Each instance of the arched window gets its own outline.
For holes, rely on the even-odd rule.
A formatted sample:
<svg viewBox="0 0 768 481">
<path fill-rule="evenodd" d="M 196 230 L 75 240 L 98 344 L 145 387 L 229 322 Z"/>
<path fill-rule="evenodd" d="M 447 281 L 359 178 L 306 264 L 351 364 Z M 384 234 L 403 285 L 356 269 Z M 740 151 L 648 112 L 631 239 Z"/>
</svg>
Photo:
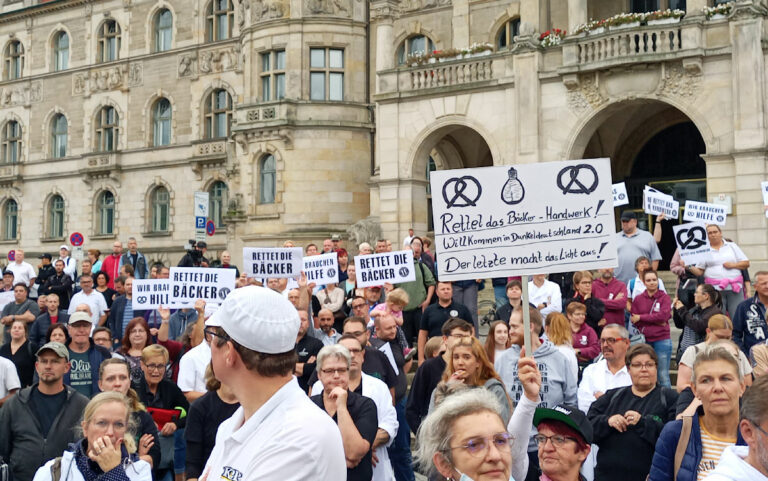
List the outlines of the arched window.
<svg viewBox="0 0 768 481">
<path fill-rule="evenodd" d="M 223 218 L 227 207 L 228 197 L 228 187 L 223 181 L 216 181 L 211 187 L 209 191 L 209 217 L 214 223 L 216 227 L 224 226 Z"/>
<path fill-rule="evenodd" d="M 62 114 L 56 114 L 51 121 L 51 153 L 53 158 L 61 158 L 66 156 L 68 136 L 68 126 L 66 117 Z"/>
<path fill-rule="evenodd" d="M 101 235 L 109 235 L 114 233 L 115 205 L 115 198 L 113 193 L 105 189 L 98 197 L 98 221 L 97 232 Z"/>
<path fill-rule="evenodd" d="M 69 38 L 67 32 L 61 31 L 54 36 L 53 43 L 53 65 L 54 71 L 66 70 L 68 68 L 69 52 Z"/>
<path fill-rule="evenodd" d="M 171 13 L 168 9 L 161 9 L 156 13 L 154 20 L 154 52 L 161 52 L 170 50 L 171 46 L 173 21 L 173 17 Z"/>
<path fill-rule="evenodd" d="M 497 48 L 500 50 L 506 49 L 510 47 L 514 41 L 514 37 L 519 35 L 520 22 L 520 18 L 515 18 L 506 22 L 497 35 Z"/>
<path fill-rule="evenodd" d="M 151 197 L 151 232 L 167 232 L 169 229 L 170 205 L 170 195 L 168 191 L 165 187 L 159 186 L 153 191 Z"/>
<path fill-rule="evenodd" d="M 398 65 L 405 65 L 408 56 L 419 54 L 425 54 L 434 51 L 434 44 L 431 39 L 423 35 L 417 35 L 408 38 L 402 43 L 398 49 L 397 54 Z"/>
<path fill-rule="evenodd" d="M 227 39 L 232 36 L 232 29 L 234 14 L 234 8 L 231 0 L 211 0 L 206 9 L 206 18 L 205 33 L 207 42 L 213 42 Z"/>
<path fill-rule="evenodd" d="M 3 206 L 3 240 L 14 240 L 17 238 L 18 220 L 18 205 L 16 201 L 12 199 L 8 199 Z"/>
<path fill-rule="evenodd" d="M 107 20 L 101 24 L 98 33 L 98 41 L 97 62 L 103 63 L 113 61 L 119 59 L 119 53 L 121 42 L 121 29 L 117 22 L 113 20 Z"/>
<path fill-rule="evenodd" d="M 65 204 L 63 198 L 57 194 L 51 197 L 48 205 L 49 213 L 48 238 L 62 238 L 64 235 L 64 224 Z"/>
<path fill-rule="evenodd" d="M 7 44 L 4 54 L 5 58 L 4 79 L 7 80 L 12 80 L 21 78 L 22 76 L 24 61 L 24 48 L 20 41 L 12 41 Z"/>
<path fill-rule="evenodd" d="M 20 160 L 22 143 L 22 132 L 20 124 L 16 121 L 11 120 L 6 123 L 2 131 L 2 163 L 16 163 Z"/>
<path fill-rule="evenodd" d="M 117 149 L 119 136 L 119 117 L 117 112 L 114 107 L 108 106 L 104 106 L 99 112 L 96 117 L 95 144 L 96 151 L 103 152 L 113 151 Z"/>
<path fill-rule="evenodd" d="M 260 196 L 260 204 L 270 204 L 275 202 L 276 180 L 276 162 L 273 155 L 267 155 L 261 159 L 260 166 L 260 180 L 259 184 Z"/>
<path fill-rule="evenodd" d="M 153 117 L 153 146 L 162 146 L 170 144 L 172 109 L 169 99 L 161 98 L 155 102 L 152 113 Z"/>
<path fill-rule="evenodd" d="M 206 100 L 205 111 L 205 138 L 209 139 L 226 137 L 229 135 L 229 131 L 232 118 L 232 100 L 228 92 L 223 89 L 217 89 L 212 92 Z"/>
</svg>

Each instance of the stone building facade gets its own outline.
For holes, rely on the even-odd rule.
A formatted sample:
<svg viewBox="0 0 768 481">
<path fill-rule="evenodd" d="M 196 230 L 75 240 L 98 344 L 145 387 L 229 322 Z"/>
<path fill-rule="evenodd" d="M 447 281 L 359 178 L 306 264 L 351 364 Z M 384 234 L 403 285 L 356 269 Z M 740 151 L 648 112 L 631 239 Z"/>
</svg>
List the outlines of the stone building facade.
<svg viewBox="0 0 768 481">
<path fill-rule="evenodd" d="M 766 2 L 737 1 L 722 15 L 705 15 L 703 0 L 565 0 L 105 0 L 56 0 L 34 5 L 25 0 L 4 5 L 0 17 L 3 75 L 0 84 L 0 217 L 0 242 L 52 253 L 72 230 L 84 233 L 88 244 L 107 250 L 112 241 L 134 235 L 152 258 L 175 260 L 194 231 L 193 194 L 197 189 L 211 192 L 211 216 L 219 227 L 209 243 L 213 249 L 272 246 L 289 237 L 300 244 L 344 232 L 351 224 L 368 217 L 381 224 L 385 237 L 401 240 L 410 226 L 423 233 L 430 230 L 429 170 L 610 156 L 615 181 L 627 181 L 634 208 L 645 182 L 686 199 L 731 203 L 725 234 L 737 242 L 759 268 L 768 260 L 768 239 L 759 182 L 766 178 Z M 685 7 L 685 18 L 572 34 L 578 25 L 623 12 Z M 424 62 L 417 52 L 474 47 L 473 52 Z M 569 33 L 549 47 L 542 45 L 539 34 L 556 27 Z"/>
</svg>

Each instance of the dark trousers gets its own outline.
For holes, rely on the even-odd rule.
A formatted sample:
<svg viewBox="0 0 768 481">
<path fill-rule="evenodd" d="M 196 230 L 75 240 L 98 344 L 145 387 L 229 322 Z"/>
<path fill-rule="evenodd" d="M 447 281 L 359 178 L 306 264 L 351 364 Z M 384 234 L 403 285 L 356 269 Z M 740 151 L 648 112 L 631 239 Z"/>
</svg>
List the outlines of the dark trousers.
<svg viewBox="0 0 768 481">
<path fill-rule="evenodd" d="M 529 462 L 529 466 L 525 481 L 539 481 L 541 474 L 538 455 L 538 451 L 528 451 Z"/>
<path fill-rule="evenodd" d="M 403 324 L 402 329 L 410 346 L 412 347 L 416 345 L 417 336 L 421 321 L 422 311 L 419 306 L 415 309 L 407 311 L 403 311 Z"/>
<path fill-rule="evenodd" d="M 398 422 L 399 424 L 398 432 L 393 443 L 388 449 L 390 460 L 395 476 L 396 481 L 415 481 L 415 477 L 412 464 L 411 448 L 410 443 L 410 430 L 405 416 L 406 396 L 395 404 Z"/>
</svg>

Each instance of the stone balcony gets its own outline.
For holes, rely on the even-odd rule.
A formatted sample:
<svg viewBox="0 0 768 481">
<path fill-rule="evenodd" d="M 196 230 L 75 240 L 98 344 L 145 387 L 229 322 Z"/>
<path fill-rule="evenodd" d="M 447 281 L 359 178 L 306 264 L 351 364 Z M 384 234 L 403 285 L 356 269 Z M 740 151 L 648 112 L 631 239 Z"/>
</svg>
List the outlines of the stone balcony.
<svg viewBox="0 0 768 481">
<path fill-rule="evenodd" d="M 121 171 L 120 152 L 95 152 L 93 153 L 83 154 L 78 171 L 83 176 L 83 180 L 88 185 L 101 179 L 110 179 L 118 185 L 120 184 L 120 173 Z"/>
</svg>

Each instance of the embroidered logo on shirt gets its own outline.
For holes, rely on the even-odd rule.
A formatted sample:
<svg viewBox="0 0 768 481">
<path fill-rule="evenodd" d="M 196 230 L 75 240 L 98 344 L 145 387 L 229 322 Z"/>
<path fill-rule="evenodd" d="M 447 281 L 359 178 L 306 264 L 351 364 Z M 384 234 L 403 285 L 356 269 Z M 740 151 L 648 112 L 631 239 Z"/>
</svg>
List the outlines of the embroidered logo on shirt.
<svg viewBox="0 0 768 481">
<path fill-rule="evenodd" d="M 243 473 L 233 468 L 228 466 L 224 466 L 221 475 L 221 479 L 228 481 L 240 481 L 242 477 Z"/>
</svg>

